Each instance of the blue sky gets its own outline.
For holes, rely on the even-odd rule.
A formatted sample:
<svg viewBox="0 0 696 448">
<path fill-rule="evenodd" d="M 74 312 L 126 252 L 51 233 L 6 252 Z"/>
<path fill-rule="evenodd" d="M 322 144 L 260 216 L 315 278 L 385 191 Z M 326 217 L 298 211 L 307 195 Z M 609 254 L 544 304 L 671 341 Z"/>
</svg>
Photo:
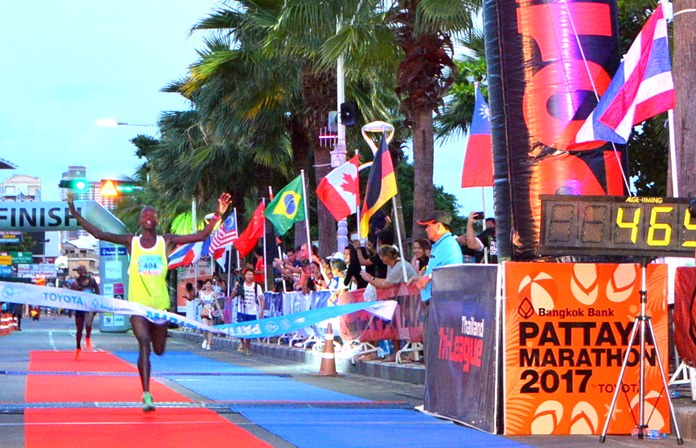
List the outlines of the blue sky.
<svg viewBox="0 0 696 448">
<path fill-rule="evenodd" d="M 43 184 L 43 201 L 59 200 L 58 181 L 69 165 L 86 165 L 89 181 L 132 175 L 140 163 L 129 140 L 140 133 L 156 135 L 156 127 L 124 126 L 109 128 L 95 126 L 98 118 L 110 118 L 133 124 L 154 125 L 163 111 L 188 109 L 189 105 L 179 95 L 160 92 L 162 87 L 185 76 L 187 67 L 197 59 L 195 49 L 203 47 L 201 32 L 189 36 L 190 27 L 220 4 L 214 0 L 34 0 L 0 1 L 0 52 L 4 66 L 0 76 L 3 93 L 0 109 L 0 157 L 17 165 L 17 170 L 0 172 L 1 179 L 17 173 L 41 177 Z M 455 139 L 435 151 L 435 183 L 456 195 L 463 206 L 462 213 L 481 209 L 481 189 L 462 190 L 459 186 L 465 139 Z M 492 210 L 492 197 L 489 191 L 485 209 Z"/>
</svg>

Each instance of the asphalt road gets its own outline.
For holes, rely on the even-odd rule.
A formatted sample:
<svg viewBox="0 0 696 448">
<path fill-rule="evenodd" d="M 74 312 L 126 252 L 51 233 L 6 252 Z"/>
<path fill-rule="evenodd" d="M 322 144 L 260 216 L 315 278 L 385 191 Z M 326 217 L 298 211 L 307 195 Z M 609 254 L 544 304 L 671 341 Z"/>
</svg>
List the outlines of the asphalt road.
<svg viewBox="0 0 696 448">
<path fill-rule="evenodd" d="M 0 336 L 0 431 L 2 435 L 2 448 L 24 447 L 24 422 L 22 412 L 16 408 L 24 402 L 25 375 L 10 375 L 6 372 L 24 372 L 28 369 L 29 350 L 72 350 L 74 346 L 73 320 L 66 317 L 51 318 L 43 317 L 38 321 L 23 319 L 23 331 Z M 409 409 L 423 404 L 423 386 L 356 375 L 342 375 L 335 377 L 324 377 L 316 374 L 318 366 L 294 363 L 290 361 L 256 355 L 245 356 L 229 349 L 221 350 L 203 351 L 197 342 L 178 337 L 170 337 L 167 344 L 167 351 L 181 351 L 192 352 L 221 361 L 250 367 L 264 371 L 289 375 L 293 380 L 376 401 L 399 402 Z M 641 440 L 626 436 L 610 436 L 601 444 L 597 436 L 528 436 L 509 438 L 529 446 L 536 447 L 560 447 L 569 448 L 595 446 L 602 447 L 651 447 L 674 446 L 678 443 L 674 437 L 662 440 Z M 137 345 L 132 333 L 101 333 L 97 331 L 93 336 L 96 348 L 111 352 L 118 351 L 136 351 Z M 276 447 L 287 448 L 294 446 L 247 420 L 239 414 L 227 410 L 219 412 L 222 416 Z M 157 378 L 171 388 L 196 401 L 208 400 L 175 383 L 162 378 Z M 376 446 L 389 446 L 387 441 L 376 441 Z M 339 447 L 343 445 L 340 440 L 326 445 Z M 693 441 L 685 440 L 685 446 L 695 446 Z M 466 441 L 462 441 L 462 447 L 468 446 Z M 432 446 L 438 446 L 435 440 Z"/>
</svg>

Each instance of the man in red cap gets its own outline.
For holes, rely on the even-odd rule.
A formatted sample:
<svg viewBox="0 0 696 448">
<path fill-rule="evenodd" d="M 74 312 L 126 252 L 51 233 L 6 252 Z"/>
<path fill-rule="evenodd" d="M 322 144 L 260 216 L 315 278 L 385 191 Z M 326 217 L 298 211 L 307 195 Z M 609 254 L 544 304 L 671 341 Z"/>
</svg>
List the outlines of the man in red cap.
<svg viewBox="0 0 696 448">
<path fill-rule="evenodd" d="M 423 220 L 418 221 L 418 224 L 426 226 L 425 228 L 428 239 L 433 243 L 429 262 L 424 275 L 415 282 L 421 290 L 421 297 L 425 305 L 428 305 L 431 297 L 431 274 L 434 269 L 443 266 L 463 263 L 463 258 L 461 249 L 456 239 L 452 234 L 450 229 L 451 221 L 451 217 L 446 211 L 436 210 Z"/>
</svg>

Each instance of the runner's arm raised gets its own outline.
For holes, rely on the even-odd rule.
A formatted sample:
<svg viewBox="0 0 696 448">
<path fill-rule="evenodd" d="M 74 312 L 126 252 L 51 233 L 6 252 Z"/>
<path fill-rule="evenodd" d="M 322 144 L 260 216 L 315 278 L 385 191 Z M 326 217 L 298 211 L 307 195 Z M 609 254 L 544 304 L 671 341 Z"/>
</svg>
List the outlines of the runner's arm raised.
<svg viewBox="0 0 696 448">
<path fill-rule="evenodd" d="M 116 234 L 109 232 L 104 232 L 95 225 L 91 223 L 78 212 L 74 204 L 74 196 L 72 193 L 68 193 L 67 198 L 68 207 L 70 212 L 77 221 L 78 224 L 86 231 L 96 238 L 102 240 L 129 247 L 132 238 L 132 234 Z"/>
<path fill-rule="evenodd" d="M 166 234 L 164 237 L 168 244 L 175 245 L 185 244 L 205 240 L 211 233 L 217 223 L 227 210 L 231 202 L 231 196 L 229 193 L 223 192 L 218 199 L 218 206 L 214 216 L 207 224 L 205 228 L 198 232 L 186 235 Z"/>
</svg>

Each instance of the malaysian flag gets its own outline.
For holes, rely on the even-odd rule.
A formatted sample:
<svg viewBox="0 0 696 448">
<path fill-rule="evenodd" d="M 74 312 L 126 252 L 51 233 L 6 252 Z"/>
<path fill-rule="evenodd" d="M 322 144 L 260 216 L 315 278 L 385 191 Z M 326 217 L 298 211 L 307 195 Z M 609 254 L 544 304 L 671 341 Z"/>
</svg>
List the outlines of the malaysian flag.
<svg viewBox="0 0 696 448">
<path fill-rule="evenodd" d="M 675 93 L 670 61 L 667 23 L 661 2 L 646 23 L 633 43 L 603 96 L 592 113 L 587 119 L 577 134 L 576 139 L 577 143 L 601 140 L 623 144 L 627 142 L 634 125 L 654 116 L 673 108 L 675 104 Z"/>
<path fill-rule="evenodd" d="M 231 246 L 238 237 L 236 222 L 236 216 L 234 212 L 225 219 L 218 230 L 214 234 L 212 237 L 212 241 L 210 245 L 209 251 L 213 256 L 214 259 L 218 259 L 224 255 L 227 246 Z"/>
</svg>

